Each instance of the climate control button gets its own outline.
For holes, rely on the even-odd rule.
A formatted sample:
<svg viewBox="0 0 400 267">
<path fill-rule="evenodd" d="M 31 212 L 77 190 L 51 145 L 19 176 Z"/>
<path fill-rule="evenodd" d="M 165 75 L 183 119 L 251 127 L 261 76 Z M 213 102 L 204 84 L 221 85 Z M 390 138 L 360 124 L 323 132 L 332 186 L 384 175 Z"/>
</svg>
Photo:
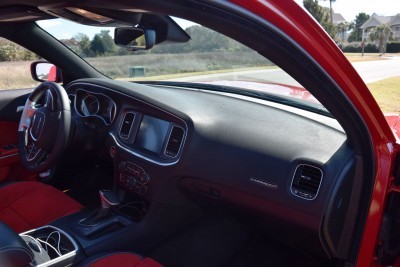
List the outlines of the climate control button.
<svg viewBox="0 0 400 267">
<path fill-rule="evenodd" d="M 147 186 L 146 186 L 149 182 L 150 178 L 148 174 L 144 171 L 144 169 L 135 164 L 131 162 L 121 162 L 118 167 L 120 172 L 120 176 L 119 178 L 120 182 L 123 186 L 129 190 L 135 191 L 137 193 L 143 195 L 147 192 Z"/>
</svg>

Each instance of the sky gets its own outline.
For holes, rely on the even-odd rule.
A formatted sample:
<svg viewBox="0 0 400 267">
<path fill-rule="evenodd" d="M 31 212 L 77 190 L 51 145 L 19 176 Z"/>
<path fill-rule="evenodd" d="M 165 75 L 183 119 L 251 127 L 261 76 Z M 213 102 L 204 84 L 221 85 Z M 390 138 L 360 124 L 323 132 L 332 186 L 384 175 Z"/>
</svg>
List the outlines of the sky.
<svg viewBox="0 0 400 267">
<path fill-rule="evenodd" d="M 379 15 L 390 16 L 395 15 L 400 12 L 400 0 L 337 0 L 334 2 L 332 2 L 332 7 L 335 13 L 341 13 L 345 19 L 349 22 L 355 19 L 356 15 L 362 12 L 370 15 L 374 13 Z M 329 7 L 329 1 L 319 1 L 319 5 Z M 303 0 L 294 0 L 302 6 Z"/>
</svg>

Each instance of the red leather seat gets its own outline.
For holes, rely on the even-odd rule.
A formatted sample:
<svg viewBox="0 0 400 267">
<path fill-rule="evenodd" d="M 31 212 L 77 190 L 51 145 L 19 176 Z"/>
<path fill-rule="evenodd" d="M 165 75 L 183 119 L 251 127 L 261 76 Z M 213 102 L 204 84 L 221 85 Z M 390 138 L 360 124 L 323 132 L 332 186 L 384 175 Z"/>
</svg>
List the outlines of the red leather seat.
<svg viewBox="0 0 400 267">
<path fill-rule="evenodd" d="M 103 254 L 100 256 L 95 256 L 86 261 L 82 266 L 85 267 L 107 267 L 111 266 L 126 267 L 162 267 L 164 266 L 150 258 L 143 258 L 137 254 L 126 252 L 117 252 L 115 253 Z"/>
<path fill-rule="evenodd" d="M 56 219 L 76 212 L 83 208 L 83 206 L 62 192 L 48 185 L 38 182 L 16 182 L 0 187 L 0 221 L 5 223 L 18 233 L 39 227 L 47 224 Z"/>
</svg>

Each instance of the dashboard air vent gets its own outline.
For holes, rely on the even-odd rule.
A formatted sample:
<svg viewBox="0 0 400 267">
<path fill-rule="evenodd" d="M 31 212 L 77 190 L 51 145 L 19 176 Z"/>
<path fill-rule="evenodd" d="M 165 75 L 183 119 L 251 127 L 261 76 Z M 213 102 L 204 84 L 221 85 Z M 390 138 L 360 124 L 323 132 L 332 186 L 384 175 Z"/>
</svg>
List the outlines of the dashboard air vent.
<svg viewBox="0 0 400 267">
<path fill-rule="evenodd" d="M 126 139 L 129 137 L 130 132 L 135 116 L 135 114 L 133 113 L 126 113 L 120 129 L 120 134 L 121 138 Z"/>
<path fill-rule="evenodd" d="M 309 200 L 315 199 L 318 193 L 321 183 L 323 175 L 322 170 L 319 168 L 305 164 L 300 164 L 296 169 L 292 182 L 291 187 L 291 192 L 295 195 L 302 198 Z"/>
<path fill-rule="evenodd" d="M 165 152 L 165 156 L 166 155 L 170 157 L 175 157 L 178 155 L 183 139 L 184 135 L 184 131 L 182 128 L 175 126 L 173 126 L 171 132 L 170 137 L 169 137 Z"/>
</svg>

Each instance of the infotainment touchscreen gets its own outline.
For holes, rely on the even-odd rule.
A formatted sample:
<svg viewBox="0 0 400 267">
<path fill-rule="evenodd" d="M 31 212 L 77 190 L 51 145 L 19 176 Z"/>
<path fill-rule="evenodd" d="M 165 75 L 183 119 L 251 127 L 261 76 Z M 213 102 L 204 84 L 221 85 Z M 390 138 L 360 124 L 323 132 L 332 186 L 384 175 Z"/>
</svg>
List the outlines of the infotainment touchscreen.
<svg viewBox="0 0 400 267">
<path fill-rule="evenodd" d="M 164 142 L 167 136 L 170 125 L 170 123 L 166 121 L 149 116 L 144 115 L 141 122 L 138 133 L 135 140 L 134 144 L 137 148 L 141 148 L 158 154 L 161 152 Z"/>
</svg>

